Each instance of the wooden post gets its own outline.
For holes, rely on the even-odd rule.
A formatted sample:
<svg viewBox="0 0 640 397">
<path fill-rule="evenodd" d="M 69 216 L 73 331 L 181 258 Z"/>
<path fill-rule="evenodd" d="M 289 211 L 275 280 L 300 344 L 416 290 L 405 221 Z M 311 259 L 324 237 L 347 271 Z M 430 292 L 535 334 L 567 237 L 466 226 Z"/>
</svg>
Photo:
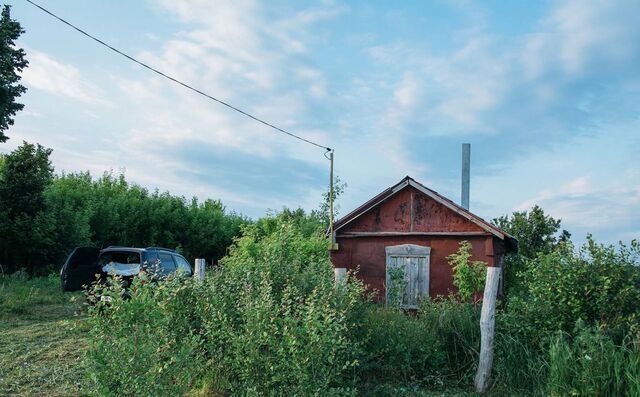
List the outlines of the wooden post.
<svg viewBox="0 0 640 397">
<path fill-rule="evenodd" d="M 495 323 L 495 309 L 500 276 L 502 269 L 497 267 L 488 267 L 487 272 L 482 305 L 480 324 L 481 332 L 481 344 L 479 362 L 477 372 L 475 378 L 475 388 L 477 392 L 484 393 L 488 388 L 493 362 L 494 337 Z"/>
<path fill-rule="evenodd" d="M 197 279 L 202 280 L 204 280 L 205 274 L 206 261 L 202 258 L 199 258 L 195 260 L 195 270 L 194 275 Z"/>
<path fill-rule="evenodd" d="M 334 268 L 335 285 L 337 286 L 344 283 L 346 281 L 346 277 L 347 271 L 346 273 L 346 268 Z"/>
</svg>

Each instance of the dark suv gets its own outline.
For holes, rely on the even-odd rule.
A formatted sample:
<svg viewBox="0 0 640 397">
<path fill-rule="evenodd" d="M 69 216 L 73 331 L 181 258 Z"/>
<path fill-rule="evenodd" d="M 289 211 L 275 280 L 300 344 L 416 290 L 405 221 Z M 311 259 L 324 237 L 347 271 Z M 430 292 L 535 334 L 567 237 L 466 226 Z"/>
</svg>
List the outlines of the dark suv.
<svg viewBox="0 0 640 397">
<path fill-rule="evenodd" d="M 109 274 L 121 276 L 127 284 L 136 275 L 142 271 L 147 272 L 152 278 L 161 279 L 180 270 L 186 276 L 192 276 L 192 270 L 188 261 L 174 250 L 157 247 L 137 248 L 114 246 L 110 246 L 105 249 L 100 250 L 94 247 L 77 247 L 68 257 L 60 272 L 62 291 L 77 291 L 100 279 L 104 280 Z"/>
</svg>

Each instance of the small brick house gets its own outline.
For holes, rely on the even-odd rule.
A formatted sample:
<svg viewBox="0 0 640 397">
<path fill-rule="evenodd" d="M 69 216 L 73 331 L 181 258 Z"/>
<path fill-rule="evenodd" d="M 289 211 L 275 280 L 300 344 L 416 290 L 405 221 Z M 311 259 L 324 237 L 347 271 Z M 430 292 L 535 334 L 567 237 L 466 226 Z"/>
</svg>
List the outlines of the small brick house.
<svg viewBox="0 0 640 397">
<path fill-rule="evenodd" d="M 403 306 L 409 308 L 415 307 L 421 297 L 445 295 L 455 291 L 452 269 L 445 257 L 458 251 L 459 243 L 466 240 L 472 245 L 472 259 L 485 261 L 488 266 L 503 266 L 504 253 L 517 250 L 517 240 L 503 231 L 408 176 L 395 185 L 385 190 L 337 221 L 333 227 L 335 244 L 331 253 L 331 260 L 335 268 L 358 269 L 358 275 L 370 290 L 378 290 L 378 299 L 383 300 L 390 282 L 389 271 L 394 268 L 403 269 L 406 284 Z"/>
</svg>

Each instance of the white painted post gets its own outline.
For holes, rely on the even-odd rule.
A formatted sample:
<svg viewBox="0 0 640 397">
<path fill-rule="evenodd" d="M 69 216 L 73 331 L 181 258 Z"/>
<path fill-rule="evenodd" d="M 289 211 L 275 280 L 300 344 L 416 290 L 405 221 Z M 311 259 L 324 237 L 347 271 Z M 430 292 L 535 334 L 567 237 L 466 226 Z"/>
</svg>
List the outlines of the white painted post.
<svg viewBox="0 0 640 397">
<path fill-rule="evenodd" d="M 194 275 L 197 279 L 202 280 L 204 279 L 205 275 L 205 271 L 206 263 L 205 259 L 201 258 L 197 258 L 199 259 L 195 259 L 195 270 Z"/>
<path fill-rule="evenodd" d="M 475 388 L 477 392 L 482 393 L 488 389 L 493 362 L 494 346 L 495 314 L 495 309 L 499 282 L 502 268 L 496 267 L 488 267 L 487 272 L 483 298 L 480 323 L 481 333 L 481 344 L 479 362 L 477 372 L 475 378 Z"/>
<path fill-rule="evenodd" d="M 346 274 L 347 276 L 346 268 L 334 268 L 335 285 L 337 286 L 344 283 L 346 280 Z"/>
</svg>

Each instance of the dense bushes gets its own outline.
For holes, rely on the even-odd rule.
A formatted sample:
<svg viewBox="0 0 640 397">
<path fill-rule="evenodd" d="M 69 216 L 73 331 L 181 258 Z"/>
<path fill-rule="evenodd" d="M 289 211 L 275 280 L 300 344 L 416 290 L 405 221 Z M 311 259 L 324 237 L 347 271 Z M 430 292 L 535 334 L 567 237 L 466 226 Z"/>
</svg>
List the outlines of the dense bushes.
<svg viewBox="0 0 640 397">
<path fill-rule="evenodd" d="M 152 285 L 139 278 L 133 285 L 129 300 L 116 298 L 106 307 L 100 305 L 94 310 L 90 367 L 97 394 L 174 395 L 189 390 L 207 395 L 355 395 L 389 396 L 429 388 L 470 385 L 476 367 L 479 344 L 479 306 L 460 302 L 460 297 L 424 301 L 415 313 L 367 302 L 362 285 L 352 276 L 347 284 L 336 286 L 327 254 L 327 240 L 313 226 L 313 221 L 288 211 L 244 227 L 242 238 L 237 238 L 218 269 L 212 270 L 203 282 L 170 280 Z M 639 244 L 617 248 L 599 245 L 591 241 L 577 251 L 565 242 L 525 263 L 522 288 L 497 311 L 497 325 L 494 385 L 508 394 L 595 396 L 637 395 L 640 360 L 638 332 Z M 108 293 L 118 295 L 118 286 L 106 288 Z"/>
<path fill-rule="evenodd" d="M 97 394 L 176 395 L 185 391 L 196 375 L 205 394 L 264 395 L 354 395 L 357 371 L 362 354 L 359 328 L 364 309 L 362 284 L 354 280 L 338 288 L 334 284 L 332 268 L 327 257 L 327 241 L 319 237 L 306 238 L 289 224 L 283 224 L 273 233 L 260 237 L 256 225 L 246 227 L 244 236 L 236 241 L 220 269 L 211 272 L 204 282 L 190 281 L 183 283 L 173 280 L 155 285 L 137 279 L 127 300 L 116 298 L 107 306 L 101 304 L 94 310 L 92 344 L 89 359 Z M 119 297 L 117 284 L 102 292 Z"/>
<path fill-rule="evenodd" d="M 0 263 L 6 273 L 22 268 L 31 274 L 45 274 L 60 267 L 66 256 L 75 246 L 88 245 L 103 247 L 110 245 L 139 246 L 163 246 L 180 250 L 187 258 L 202 257 L 213 263 L 222 257 L 246 220 L 233 212 L 228 212 L 219 200 L 207 200 L 201 202 L 171 195 L 167 193 L 151 192 L 139 185 L 128 183 L 122 174 L 107 173 L 95 180 L 88 172 L 54 175 L 49 158 L 51 150 L 25 143 L 10 154 L 0 156 L 0 238 Z"/>
<path fill-rule="evenodd" d="M 208 278 L 198 313 L 202 323 L 205 347 L 209 360 L 208 386 L 214 391 L 234 391 L 247 395 L 336 395 L 353 394 L 355 373 L 360 355 L 360 343 L 354 336 L 357 332 L 362 308 L 362 286 L 354 280 L 337 289 L 334 284 L 332 268 L 327 257 L 327 241 L 319 237 L 306 238 L 290 224 L 283 223 L 275 232 L 261 238 L 257 237 L 256 227 L 250 226 L 230 250 L 230 254 L 222 261 L 223 269 Z"/>
<path fill-rule="evenodd" d="M 576 251 L 570 244 L 560 245 L 550 252 L 540 254 L 533 260 L 526 260 L 526 268 L 521 276 L 524 288 L 517 294 L 510 296 L 506 307 L 497 317 L 496 361 L 497 379 L 500 384 L 511 389 L 524 389 L 558 395 L 630 395 L 636 395 L 638 375 L 634 368 L 639 353 L 640 321 L 640 243 L 633 241 L 630 247 L 622 246 L 616 248 L 595 243 L 589 236 L 587 243 Z M 630 377 L 621 374 L 621 367 L 629 368 Z"/>
<path fill-rule="evenodd" d="M 160 285 L 152 284 L 142 276 L 135 279 L 131 286 L 131 299 L 125 299 L 125 294 L 117 281 L 106 287 L 97 287 L 91 292 L 97 296 L 107 296 L 112 299 L 109 304 L 99 301 L 91 310 L 94 315 L 90 318 L 91 328 L 89 342 L 90 347 L 87 358 L 89 376 L 92 383 L 91 391 L 98 396 L 172 396 L 184 394 L 202 370 L 203 360 L 200 351 L 200 338 L 190 321 L 190 299 L 186 299 L 191 293 L 193 282 L 181 283 L 179 279 L 168 280 Z"/>
<path fill-rule="evenodd" d="M 622 246 L 617 250 L 612 246 L 597 245 L 590 237 L 587 243 L 575 253 L 571 245 L 567 244 L 548 254 L 542 254 L 530 262 L 523 276 L 527 288 L 522 294 L 511 299 L 509 303 L 508 312 L 518 317 L 513 319 L 514 325 L 522 327 L 522 331 L 540 332 L 560 330 L 567 332 L 572 332 L 577 321 L 581 320 L 587 324 L 622 333 L 628 333 L 640 324 L 640 244 L 636 241 L 629 247 Z"/>
</svg>

